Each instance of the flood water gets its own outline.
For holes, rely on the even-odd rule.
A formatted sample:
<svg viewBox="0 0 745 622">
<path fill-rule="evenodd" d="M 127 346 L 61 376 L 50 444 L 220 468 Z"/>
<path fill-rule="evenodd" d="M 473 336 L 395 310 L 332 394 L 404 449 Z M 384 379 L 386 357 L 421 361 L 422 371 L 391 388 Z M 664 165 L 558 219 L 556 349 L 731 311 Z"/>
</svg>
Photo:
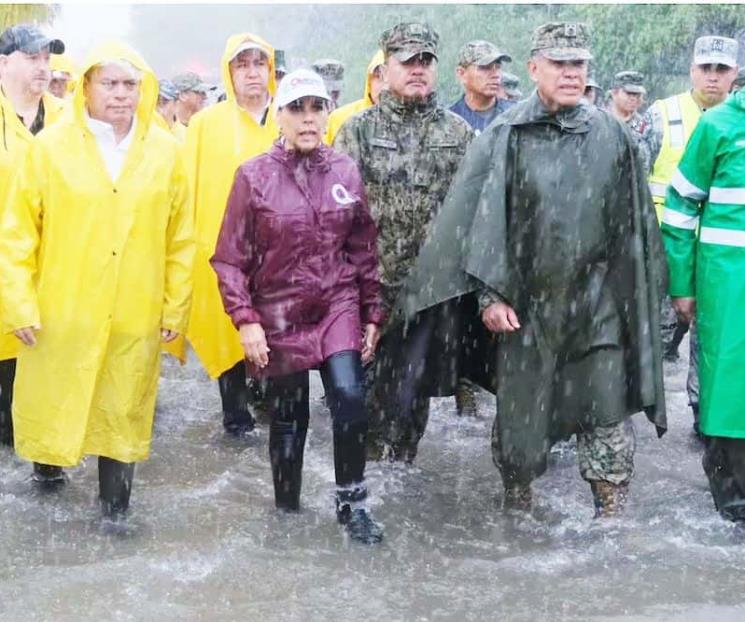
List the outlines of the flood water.
<svg viewBox="0 0 745 622">
<path fill-rule="evenodd" d="M 386 526 L 385 543 L 374 548 L 349 542 L 335 521 L 330 423 L 317 377 L 312 387 L 313 412 L 304 469 L 303 510 L 299 515 L 278 515 L 274 509 L 265 426 L 244 440 L 223 435 L 217 388 L 192 359 L 183 369 L 169 360 L 164 365 L 151 460 L 136 467 L 130 516 L 125 524 L 112 524 L 98 517 L 96 459 L 69 471 L 70 482 L 57 493 L 40 493 L 30 481 L 30 466 L 5 449 L 0 450 L 0 615 L 2 622 L 29 621 L 229 620 L 294 621 L 324 620 L 591 621 L 745 621 L 745 530 L 721 520 L 715 513 L 700 464 L 701 449 L 690 433 L 691 417 L 685 394 L 686 360 L 666 367 L 670 430 L 661 441 L 641 414 L 634 418 L 638 438 L 637 471 L 624 518 L 593 521 L 589 486 L 580 479 L 572 442 L 555 450 L 550 469 L 534 486 L 536 506 L 531 516 L 504 513 L 500 508 L 502 489 L 488 449 L 493 403 L 487 394 L 481 395 L 479 419 L 458 419 L 452 399 L 437 400 L 415 466 L 370 464 L 368 470 L 375 516 Z"/>
</svg>

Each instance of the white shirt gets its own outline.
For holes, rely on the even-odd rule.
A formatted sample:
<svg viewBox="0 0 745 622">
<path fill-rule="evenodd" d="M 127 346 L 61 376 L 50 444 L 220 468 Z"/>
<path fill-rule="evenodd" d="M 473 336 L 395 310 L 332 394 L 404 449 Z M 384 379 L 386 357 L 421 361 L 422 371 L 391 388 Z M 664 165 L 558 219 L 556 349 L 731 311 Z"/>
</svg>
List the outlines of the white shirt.
<svg viewBox="0 0 745 622">
<path fill-rule="evenodd" d="M 116 182 L 121 173 L 127 153 L 132 142 L 135 133 L 137 120 L 135 115 L 129 132 L 122 141 L 117 144 L 113 126 L 105 122 L 91 118 L 86 111 L 86 119 L 88 126 L 95 138 L 106 167 L 108 173 L 112 181 Z"/>
</svg>

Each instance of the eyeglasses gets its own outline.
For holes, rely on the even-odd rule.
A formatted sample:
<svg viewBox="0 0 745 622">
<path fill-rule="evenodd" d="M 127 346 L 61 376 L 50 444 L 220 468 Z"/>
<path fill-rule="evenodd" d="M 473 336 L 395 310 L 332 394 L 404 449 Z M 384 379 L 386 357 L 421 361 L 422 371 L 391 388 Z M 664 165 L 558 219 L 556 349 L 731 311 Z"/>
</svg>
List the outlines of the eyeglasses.
<svg viewBox="0 0 745 622">
<path fill-rule="evenodd" d="M 111 80 L 105 79 L 94 82 L 108 92 L 113 92 L 119 85 L 123 86 L 125 91 L 129 93 L 133 92 L 138 89 L 140 82 L 137 80 L 132 79 L 124 80 Z"/>
</svg>

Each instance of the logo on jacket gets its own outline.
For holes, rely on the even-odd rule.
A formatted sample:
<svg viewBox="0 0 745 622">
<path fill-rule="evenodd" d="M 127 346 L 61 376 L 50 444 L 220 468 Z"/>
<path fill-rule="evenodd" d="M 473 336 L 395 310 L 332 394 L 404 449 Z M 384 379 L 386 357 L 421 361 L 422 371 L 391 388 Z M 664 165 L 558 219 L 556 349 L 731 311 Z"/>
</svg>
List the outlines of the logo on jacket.
<svg viewBox="0 0 745 622">
<path fill-rule="evenodd" d="M 331 192 L 333 198 L 337 204 L 343 206 L 351 204 L 355 202 L 355 198 L 351 196 L 347 189 L 341 184 L 338 183 L 333 185 Z"/>
</svg>

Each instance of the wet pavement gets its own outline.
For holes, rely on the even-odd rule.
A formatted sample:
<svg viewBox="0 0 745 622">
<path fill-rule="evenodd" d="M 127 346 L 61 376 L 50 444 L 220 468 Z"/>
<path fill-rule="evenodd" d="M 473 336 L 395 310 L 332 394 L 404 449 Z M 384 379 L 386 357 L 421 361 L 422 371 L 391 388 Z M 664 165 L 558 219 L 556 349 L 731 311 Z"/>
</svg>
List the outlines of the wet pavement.
<svg viewBox="0 0 745 622">
<path fill-rule="evenodd" d="M 0 454 L 0 621 L 230 620 L 293 621 L 326 620 L 458 620 L 645 622 L 745 621 L 745 530 L 721 520 L 714 510 L 700 463 L 701 448 L 690 433 L 691 417 L 685 394 L 686 360 L 666 367 L 670 430 L 660 441 L 642 414 L 634 417 L 638 438 L 637 471 L 624 517 L 606 521 L 593 520 L 589 486 L 579 478 L 573 442 L 557 447 L 548 473 L 534 484 L 536 507 L 531 515 L 504 513 L 500 508 L 502 490 L 488 447 L 494 400 L 482 393 L 478 419 L 458 419 L 452 398 L 437 400 L 415 466 L 369 464 L 368 470 L 374 514 L 387 527 L 385 543 L 374 548 L 349 542 L 335 521 L 330 423 L 317 377 L 313 383 L 311 428 L 304 467 L 303 510 L 299 515 L 281 515 L 274 511 L 265 426 L 243 440 L 223 435 L 217 388 L 192 359 L 183 369 L 169 359 L 164 365 L 151 460 L 136 467 L 131 514 L 125 523 L 115 524 L 99 518 L 95 458 L 70 471 L 70 482 L 56 493 L 38 492 L 30 480 L 30 466 L 3 448 Z"/>
</svg>

